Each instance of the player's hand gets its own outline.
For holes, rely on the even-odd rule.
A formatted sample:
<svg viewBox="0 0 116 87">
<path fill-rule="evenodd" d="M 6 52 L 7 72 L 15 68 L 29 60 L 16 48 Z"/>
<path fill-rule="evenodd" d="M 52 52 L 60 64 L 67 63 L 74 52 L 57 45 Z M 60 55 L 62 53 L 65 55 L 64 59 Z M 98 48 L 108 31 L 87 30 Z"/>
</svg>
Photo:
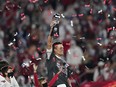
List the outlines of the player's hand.
<svg viewBox="0 0 116 87">
<path fill-rule="evenodd" d="M 64 67 L 60 67 L 58 74 L 60 74 L 62 72 L 63 68 Z"/>
<path fill-rule="evenodd" d="M 56 21 L 54 20 L 53 20 L 50 25 L 51 29 L 52 28 L 56 25 Z"/>
<path fill-rule="evenodd" d="M 34 72 L 37 72 L 37 69 L 38 67 L 34 62 L 33 65 Z"/>
</svg>

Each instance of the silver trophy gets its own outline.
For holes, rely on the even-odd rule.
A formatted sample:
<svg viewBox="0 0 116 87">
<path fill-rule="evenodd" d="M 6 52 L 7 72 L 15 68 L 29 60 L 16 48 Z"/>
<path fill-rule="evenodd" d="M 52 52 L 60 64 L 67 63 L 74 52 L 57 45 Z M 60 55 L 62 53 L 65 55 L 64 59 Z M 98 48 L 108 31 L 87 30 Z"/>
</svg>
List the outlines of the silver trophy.
<svg viewBox="0 0 116 87">
<path fill-rule="evenodd" d="M 61 15 L 57 13 L 55 15 L 54 13 L 53 19 L 54 19 L 56 23 L 54 27 L 53 26 L 52 34 L 53 38 L 58 38 L 59 36 L 59 26 Z"/>
</svg>

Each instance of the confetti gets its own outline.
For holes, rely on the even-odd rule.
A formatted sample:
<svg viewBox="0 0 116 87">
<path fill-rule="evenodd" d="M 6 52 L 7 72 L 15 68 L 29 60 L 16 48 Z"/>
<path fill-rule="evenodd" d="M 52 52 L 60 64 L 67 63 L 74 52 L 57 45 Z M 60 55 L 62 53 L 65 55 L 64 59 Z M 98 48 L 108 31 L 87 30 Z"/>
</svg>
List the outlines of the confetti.
<svg viewBox="0 0 116 87">
<path fill-rule="evenodd" d="M 28 0 L 31 2 L 29 3 L 35 3 L 39 1 L 37 0 Z"/>
<path fill-rule="evenodd" d="M 6 3 L 11 3 L 9 2 L 11 1 L 7 0 Z"/>
<path fill-rule="evenodd" d="M 76 58 L 79 56 L 75 54 L 74 53 L 73 57 Z"/>
<path fill-rule="evenodd" d="M 39 53 L 35 53 L 35 58 L 38 58 L 39 55 L 37 54 Z"/>
<path fill-rule="evenodd" d="M 80 46 L 83 48 L 85 48 L 85 46 Z"/>
<path fill-rule="evenodd" d="M 108 14 L 108 17 L 110 17 L 110 14 Z"/>
<path fill-rule="evenodd" d="M 90 5 L 85 5 L 85 7 L 90 7 Z"/>
<path fill-rule="evenodd" d="M 101 61 L 104 61 L 104 59 L 100 58 Z"/>
<path fill-rule="evenodd" d="M 22 63 L 22 67 L 29 67 L 29 63 L 28 62 L 26 63 Z"/>
<path fill-rule="evenodd" d="M 35 60 L 41 60 L 43 58 L 38 58 Z"/>
<path fill-rule="evenodd" d="M 37 39 L 37 36 L 33 36 L 32 38 L 33 40 Z"/>
<path fill-rule="evenodd" d="M 103 3 L 106 4 L 106 0 L 104 0 Z"/>
<path fill-rule="evenodd" d="M 14 37 L 13 41 L 15 42 L 16 40 Z"/>
<path fill-rule="evenodd" d="M 83 56 L 82 57 L 82 58 L 85 62 L 85 57 Z"/>
<path fill-rule="evenodd" d="M 67 43 L 65 44 L 70 46 L 72 44 L 69 43 Z"/>
<path fill-rule="evenodd" d="M 56 37 L 60 36 L 56 33 L 53 35 Z"/>
<path fill-rule="evenodd" d="M 13 5 L 12 3 L 12 7 L 15 7 L 14 3 Z"/>
<path fill-rule="evenodd" d="M 25 16 L 20 19 L 23 20 L 27 17 Z"/>
<path fill-rule="evenodd" d="M 17 50 L 19 48 L 13 45 L 12 46 L 14 50 Z"/>
<path fill-rule="evenodd" d="M 61 16 L 62 18 L 66 18 L 65 17 L 62 13 Z"/>
<path fill-rule="evenodd" d="M 71 19 L 70 23 L 71 21 L 71 25 L 73 28 L 73 21 Z"/>
<path fill-rule="evenodd" d="M 78 14 L 73 14 L 72 17 L 76 17 L 77 15 Z"/>
<path fill-rule="evenodd" d="M 24 20 L 26 17 L 24 13 L 21 13 L 21 20 Z"/>
<path fill-rule="evenodd" d="M 80 14 L 77 16 L 81 17 L 85 14 Z"/>
<path fill-rule="evenodd" d="M 93 9 L 91 9 L 90 12 L 91 15 L 93 13 Z"/>
<path fill-rule="evenodd" d="M 85 39 L 85 37 L 81 37 L 80 39 Z"/>
<path fill-rule="evenodd" d="M 109 4 L 111 4 L 112 0 L 109 0 L 108 3 Z"/>
<path fill-rule="evenodd" d="M 113 28 L 114 31 L 116 28 L 114 27 Z"/>
<path fill-rule="evenodd" d="M 98 42 L 97 44 L 100 46 L 102 46 L 102 44 Z"/>
<path fill-rule="evenodd" d="M 40 11 L 42 11 L 43 10 L 41 6 L 39 6 Z"/>
<path fill-rule="evenodd" d="M 33 55 L 32 58 L 33 59 L 36 57 Z"/>
<path fill-rule="evenodd" d="M 112 55 L 113 51 L 113 50 L 111 50 L 110 52 Z"/>
<path fill-rule="evenodd" d="M 115 37 L 111 36 L 110 39 L 113 39 Z"/>
<path fill-rule="evenodd" d="M 30 36 L 30 32 L 27 36 L 29 37 Z"/>
<path fill-rule="evenodd" d="M 15 36 L 19 35 L 18 34 L 17 31 L 14 35 Z"/>
<path fill-rule="evenodd" d="M 106 59 L 109 60 L 109 58 Z"/>
<path fill-rule="evenodd" d="M 97 22 L 101 23 L 102 21 L 102 19 Z"/>
<path fill-rule="evenodd" d="M 21 9 L 21 6 L 18 5 L 17 7 Z"/>
<path fill-rule="evenodd" d="M 102 38 L 96 38 L 96 40 L 102 40 Z"/>
<path fill-rule="evenodd" d="M 48 13 L 49 16 L 53 13 L 52 10 L 49 10 Z"/>
<path fill-rule="evenodd" d="M 21 13 L 21 16 L 24 16 L 24 13 Z"/>
<path fill-rule="evenodd" d="M 98 13 L 102 13 L 104 11 L 101 10 L 99 11 L 98 12 Z"/>
<path fill-rule="evenodd" d="M 19 40 L 18 42 L 20 46 L 22 43 L 23 42 Z"/>
<path fill-rule="evenodd" d="M 113 42 L 116 43 L 116 41 Z"/>
<path fill-rule="evenodd" d="M 41 53 L 43 54 L 47 52 L 45 51 L 44 49 Z"/>
<path fill-rule="evenodd" d="M 72 51 L 68 50 L 68 53 L 71 54 L 71 52 Z"/>
<path fill-rule="evenodd" d="M 48 1 L 49 0 L 44 0 L 44 3 L 47 3 Z"/>
<path fill-rule="evenodd" d="M 112 30 L 111 26 L 110 28 L 107 28 L 107 32 L 111 31 Z"/>
<path fill-rule="evenodd" d="M 107 51 L 110 51 L 110 49 L 107 49 Z"/>
<path fill-rule="evenodd" d="M 113 20 L 116 20 L 116 18 L 113 18 Z"/>
<path fill-rule="evenodd" d="M 38 46 L 37 50 L 40 51 L 41 50 Z"/>
<path fill-rule="evenodd" d="M 86 69 L 90 69 L 86 66 L 85 65 Z"/>
<path fill-rule="evenodd" d="M 112 9 L 114 10 L 112 11 L 116 11 L 116 8 L 113 7 Z"/>
<path fill-rule="evenodd" d="M 29 63 L 32 63 L 32 61 L 29 61 Z"/>
<path fill-rule="evenodd" d="M 10 9 L 7 5 L 6 8 L 7 10 L 11 10 Z"/>
<path fill-rule="evenodd" d="M 72 36 L 72 38 L 76 38 L 78 36 L 74 35 L 76 36 Z"/>
<path fill-rule="evenodd" d="M 11 42 L 7 45 L 10 46 L 14 44 Z"/>
</svg>

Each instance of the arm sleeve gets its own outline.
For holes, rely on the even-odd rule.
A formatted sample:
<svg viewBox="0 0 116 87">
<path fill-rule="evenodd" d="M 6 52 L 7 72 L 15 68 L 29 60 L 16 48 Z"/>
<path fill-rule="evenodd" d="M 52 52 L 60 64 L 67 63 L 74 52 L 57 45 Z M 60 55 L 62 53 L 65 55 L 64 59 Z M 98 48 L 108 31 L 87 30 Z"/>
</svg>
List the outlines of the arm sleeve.
<svg viewBox="0 0 116 87">
<path fill-rule="evenodd" d="M 34 77 L 35 87 L 40 87 L 40 84 L 38 80 L 38 76 L 37 73 L 34 73 Z"/>
<path fill-rule="evenodd" d="M 0 87 L 5 87 L 5 82 L 2 82 L 0 79 Z"/>
<path fill-rule="evenodd" d="M 50 56 L 52 52 L 52 47 L 51 49 L 47 49 L 46 51 L 47 55 L 47 59 L 50 59 Z"/>
<path fill-rule="evenodd" d="M 11 84 L 13 84 L 13 87 L 16 86 L 14 87 L 19 87 L 19 85 L 14 76 L 13 77 L 9 79 L 11 79 Z"/>
<path fill-rule="evenodd" d="M 59 74 L 56 74 L 51 80 L 48 84 L 49 87 L 52 87 L 54 83 L 55 83 L 58 78 Z"/>
</svg>

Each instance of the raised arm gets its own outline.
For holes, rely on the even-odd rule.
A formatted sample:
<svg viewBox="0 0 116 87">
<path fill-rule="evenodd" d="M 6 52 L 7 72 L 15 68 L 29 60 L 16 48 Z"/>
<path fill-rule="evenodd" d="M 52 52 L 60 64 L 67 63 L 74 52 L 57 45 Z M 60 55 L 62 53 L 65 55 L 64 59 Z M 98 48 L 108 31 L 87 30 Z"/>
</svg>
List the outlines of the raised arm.
<svg viewBox="0 0 116 87">
<path fill-rule="evenodd" d="M 38 81 L 37 68 L 38 66 L 35 64 L 33 64 L 34 73 L 34 77 L 35 87 L 41 87 L 39 81 Z"/>
<path fill-rule="evenodd" d="M 50 32 L 48 36 L 47 44 L 47 48 L 48 50 L 52 48 L 53 41 L 52 40 L 52 31 L 55 24 L 55 21 L 52 21 L 50 25 Z"/>
</svg>

